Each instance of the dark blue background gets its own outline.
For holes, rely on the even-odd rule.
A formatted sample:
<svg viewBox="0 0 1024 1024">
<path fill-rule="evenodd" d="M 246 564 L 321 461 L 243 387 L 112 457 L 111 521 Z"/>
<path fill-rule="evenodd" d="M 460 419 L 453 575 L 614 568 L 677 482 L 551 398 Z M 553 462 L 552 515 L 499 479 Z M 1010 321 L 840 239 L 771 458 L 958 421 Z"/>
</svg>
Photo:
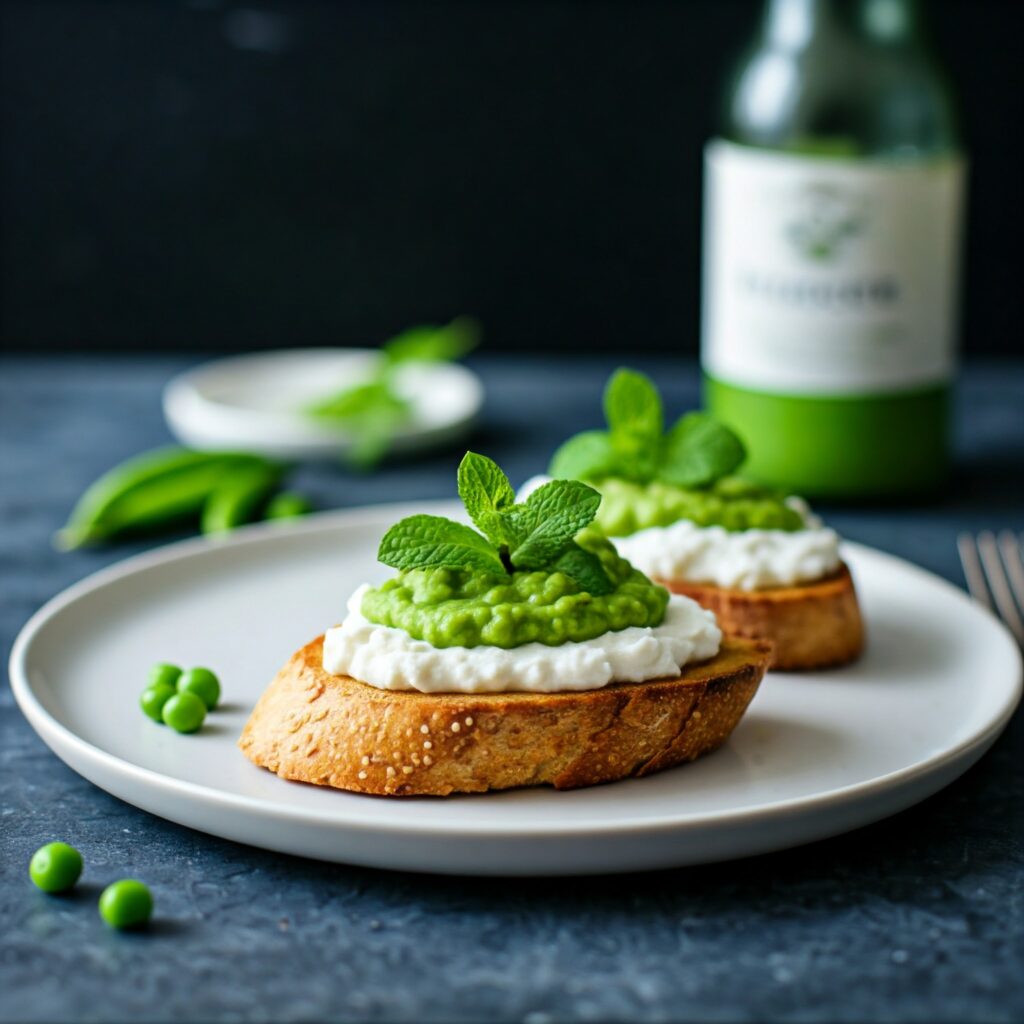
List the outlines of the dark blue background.
<svg viewBox="0 0 1024 1024">
<path fill-rule="evenodd" d="M 482 318 L 491 350 L 695 352 L 698 320 L 701 145 L 712 132 L 727 67 L 755 32 L 758 0 L 310 0 L 231 2 L 216 0 L 7 0 L 0 7 L 0 343 L 13 350 L 104 349 L 244 349 L 266 346 L 375 343 L 406 325 L 471 312 Z M 970 352 L 1019 352 L 1024 245 L 1023 177 L 1024 5 L 1017 0 L 930 0 L 924 5 L 960 96 L 972 159 L 965 346 Z"/>
</svg>

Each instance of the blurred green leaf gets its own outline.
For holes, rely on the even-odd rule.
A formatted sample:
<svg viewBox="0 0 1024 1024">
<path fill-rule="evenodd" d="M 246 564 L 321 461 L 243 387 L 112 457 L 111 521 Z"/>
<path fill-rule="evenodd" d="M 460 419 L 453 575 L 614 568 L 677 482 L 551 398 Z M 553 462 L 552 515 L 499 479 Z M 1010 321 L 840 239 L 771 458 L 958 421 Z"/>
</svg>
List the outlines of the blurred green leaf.
<svg viewBox="0 0 1024 1024">
<path fill-rule="evenodd" d="M 419 326 L 410 328 L 385 343 L 382 350 L 388 363 L 392 366 L 414 361 L 427 362 L 454 361 L 463 357 L 478 346 L 480 338 L 480 327 L 476 319 L 466 316 L 460 316 L 443 326 Z"/>
<path fill-rule="evenodd" d="M 413 404 L 397 392 L 394 379 L 396 370 L 402 365 L 414 362 L 443 362 L 458 359 L 477 346 L 480 336 L 479 324 L 471 317 L 461 316 L 443 326 L 419 326 L 410 328 L 383 344 L 375 369 L 369 379 L 342 389 L 305 406 L 303 412 L 316 419 L 345 427 L 352 436 L 352 444 L 345 457 L 348 462 L 360 469 L 369 470 L 386 455 L 398 430 L 411 420 Z"/>
</svg>

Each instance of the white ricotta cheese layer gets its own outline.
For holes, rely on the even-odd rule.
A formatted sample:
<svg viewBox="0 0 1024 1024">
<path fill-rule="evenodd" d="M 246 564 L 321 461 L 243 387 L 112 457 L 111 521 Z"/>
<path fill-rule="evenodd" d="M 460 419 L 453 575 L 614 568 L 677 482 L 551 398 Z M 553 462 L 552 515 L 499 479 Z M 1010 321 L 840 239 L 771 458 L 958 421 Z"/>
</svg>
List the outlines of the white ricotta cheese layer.
<svg viewBox="0 0 1024 1024">
<path fill-rule="evenodd" d="M 649 577 L 665 580 L 678 580 L 752 591 L 772 587 L 791 586 L 820 579 L 835 571 L 840 563 L 838 535 L 832 529 L 816 526 L 794 531 L 752 529 L 732 533 L 719 526 L 701 527 L 685 519 L 666 527 L 653 527 L 613 541 L 620 554 Z"/>
<path fill-rule="evenodd" d="M 598 689 L 616 682 L 635 682 L 676 677 L 684 665 L 716 656 L 722 636 L 713 615 L 689 599 L 672 594 L 662 623 L 656 627 L 632 627 L 606 633 L 590 640 L 553 646 L 531 643 L 509 649 L 491 646 L 436 648 L 400 629 L 370 623 L 360 612 L 365 585 L 352 594 L 344 623 L 327 631 L 323 651 L 323 668 L 329 673 L 349 676 L 380 689 L 441 693 L 529 692 L 544 693 Z"/>
</svg>

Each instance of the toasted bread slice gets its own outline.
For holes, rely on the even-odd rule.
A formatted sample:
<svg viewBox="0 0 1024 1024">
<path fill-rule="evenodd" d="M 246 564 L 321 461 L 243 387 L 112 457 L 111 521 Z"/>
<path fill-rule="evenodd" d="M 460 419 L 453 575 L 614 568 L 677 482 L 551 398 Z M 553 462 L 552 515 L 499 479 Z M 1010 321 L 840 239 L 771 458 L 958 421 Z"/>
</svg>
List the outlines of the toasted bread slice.
<svg viewBox="0 0 1024 1024">
<path fill-rule="evenodd" d="M 843 563 L 835 573 L 821 580 L 801 585 L 752 591 L 725 588 L 676 580 L 658 580 L 674 592 L 691 598 L 714 613 L 721 628 L 727 635 L 771 640 L 774 645 L 772 667 L 784 670 L 806 670 L 838 666 L 858 658 L 864 646 L 864 630 L 852 577 L 847 566 Z"/>
<path fill-rule="evenodd" d="M 238 742 L 247 758 L 285 778 L 369 794 L 403 796 L 475 792 L 545 784 L 567 789 L 644 775 L 694 759 L 719 747 L 738 723 L 769 665 L 769 643 L 727 638 L 715 659 L 687 667 L 678 678 L 616 685 L 583 692 L 471 694 L 427 694 L 381 690 L 348 677 L 329 674 L 323 670 L 321 636 L 294 654 L 260 698 Z"/>
</svg>

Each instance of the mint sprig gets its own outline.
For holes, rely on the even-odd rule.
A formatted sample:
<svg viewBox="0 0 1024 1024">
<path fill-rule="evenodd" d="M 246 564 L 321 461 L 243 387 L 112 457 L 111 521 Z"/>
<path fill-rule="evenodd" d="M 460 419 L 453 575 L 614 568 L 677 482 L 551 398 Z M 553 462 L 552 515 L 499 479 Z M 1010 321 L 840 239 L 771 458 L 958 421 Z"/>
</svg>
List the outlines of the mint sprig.
<svg viewBox="0 0 1024 1024">
<path fill-rule="evenodd" d="M 506 475 L 491 459 L 469 451 L 461 462 L 458 473 L 458 492 L 471 519 L 480 532 L 443 517 L 424 515 L 409 516 L 390 528 L 380 543 L 378 560 L 399 570 L 430 568 L 458 569 L 507 576 L 516 570 L 561 572 L 575 580 L 587 592 L 597 595 L 608 593 L 614 588 L 598 557 L 575 542 L 576 535 L 594 520 L 601 500 L 599 492 L 576 480 L 552 480 L 533 492 L 524 503 L 516 503 L 514 490 Z"/>
<path fill-rule="evenodd" d="M 446 362 L 459 360 L 478 346 L 480 335 L 480 326 L 474 318 L 463 315 L 442 326 L 418 326 L 407 329 L 384 344 L 381 349 L 386 361 L 391 366 L 409 362 Z"/>
<path fill-rule="evenodd" d="M 346 428 L 353 437 L 348 459 L 357 468 L 370 469 L 386 455 L 396 434 L 411 421 L 413 405 L 397 388 L 398 371 L 408 363 L 433 363 L 453 361 L 463 357 L 479 344 L 480 328 L 473 318 L 461 316 L 442 326 L 423 325 L 409 328 L 382 345 L 369 378 L 362 383 L 351 385 L 308 404 L 301 410 L 309 417 Z"/>
<path fill-rule="evenodd" d="M 731 473 L 743 462 L 746 454 L 742 441 L 727 427 L 705 413 L 693 412 L 683 415 L 665 433 L 663 407 L 659 393 L 649 378 L 638 372 L 623 368 L 616 371 L 609 380 L 604 393 L 604 408 L 608 429 L 587 431 L 570 438 L 555 452 L 548 471 L 555 477 L 600 481 L 610 476 L 641 483 L 657 480 L 693 488 L 706 486 Z"/>
</svg>

